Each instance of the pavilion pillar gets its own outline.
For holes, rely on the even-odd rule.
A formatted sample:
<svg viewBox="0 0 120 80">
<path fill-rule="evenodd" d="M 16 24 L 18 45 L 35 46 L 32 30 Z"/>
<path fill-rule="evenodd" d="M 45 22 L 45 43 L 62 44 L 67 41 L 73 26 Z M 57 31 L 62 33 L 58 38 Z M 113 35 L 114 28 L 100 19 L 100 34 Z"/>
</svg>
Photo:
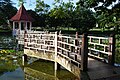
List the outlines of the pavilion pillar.
<svg viewBox="0 0 120 80">
<path fill-rule="evenodd" d="M 25 23 L 25 30 L 27 31 L 28 30 L 27 25 L 27 20 Z"/>
<path fill-rule="evenodd" d="M 19 21 L 19 31 L 21 31 L 21 21 Z"/>
<path fill-rule="evenodd" d="M 15 22 L 13 20 L 13 31 L 15 28 Z"/>
<path fill-rule="evenodd" d="M 15 22 L 13 20 L 13 24 L 12 35 L 14 37 L 16 33 L 15 32 Z"/>
<path fill-rule="evenodd" d="M 32 22 L 30 22 L 30 32 L 32 27 Z"/>
</svg>

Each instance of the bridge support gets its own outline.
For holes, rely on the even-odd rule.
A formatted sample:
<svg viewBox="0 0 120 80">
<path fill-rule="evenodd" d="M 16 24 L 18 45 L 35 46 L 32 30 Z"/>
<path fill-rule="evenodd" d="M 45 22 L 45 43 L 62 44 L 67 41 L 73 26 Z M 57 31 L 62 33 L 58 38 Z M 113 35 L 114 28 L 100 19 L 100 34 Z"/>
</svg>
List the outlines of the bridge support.
<svg viewBox="0 0 120 80">
<path fill-rule="evenodd" d="M 24 67 L 26 60 L 27 62 L 27 55 L 25 53 L 22 57 L 22 64 Z"/>
<path fill-rule="evenodd" d="M 57 32 L 55 32 L 55 70 L 60 70 L 60 64 L 58 64 L 56 60 L 57 56 Z"/>
<path fill-rule="evenodd" d="M 81 70 L 83 71 L 87 71 L 88 59 L 88 40 L 87 35 L 89 34 L 85 33 L 82 35 L 82 45 L 81 58 Z"/>
<path fill-rule="evenodd" d="M 114 65 L 115 59 L 115 34 L 111 34 L 109 40 L 109 51 L 108 58 L 108 62 L 110 65 Z"/>
<path fill-rule="evenodd" d="M 60 70 L 60 64 L 56 62 L 55 63 L 55 68 L 56 72 L 58 70 Z"/>
<path fill-rule="evenodd" d="M 55 71 L 54 74 L 56 78 L 57 76 L 57 70 L 60 70 L 60 64 L 57 63 L 57 61 L 55 61 L 54 66 Z"/>
</svg>

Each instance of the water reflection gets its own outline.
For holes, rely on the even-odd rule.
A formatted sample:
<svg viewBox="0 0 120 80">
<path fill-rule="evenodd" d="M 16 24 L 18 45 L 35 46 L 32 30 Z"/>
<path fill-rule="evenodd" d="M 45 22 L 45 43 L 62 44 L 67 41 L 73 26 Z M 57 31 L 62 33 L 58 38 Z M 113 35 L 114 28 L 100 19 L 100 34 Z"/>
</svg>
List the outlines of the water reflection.
<svg viewBox="0 0 120 80">
<path fill-rule="evenodd" d="M 38 71 L 28 67 L 26 67 L 25 70 L 25 80 L 36 80 L 34 79 L 41 80 L 60 80 L 58 78 L 52 75 L 47 74 L 43 72 Z"/>
<path fill-rule="evenodd" d="M 15 46 L 15 42 L 13 41 L 16 41 L 12 39 L 15 39 L 11 36 L 6 35 L 2 34 L 4 35 L 0 35 L 0 49 L 11 49 Z"/>
<path fill-rule="evenodd" d="M 5 54 L 0 53 L 0 55 L 2 55 L 0 58 L 0 80 L 24 80 L 24 73 L 19 64 L 21 64 L 21 60 L 22 61 L 20 58 L 16 58 L 8 56 Z"/>
<path fill-rule="evenodd" d="M 77 77 L 76 77 L 71 73 L 68 71 L 64 69 L 61 69 L 57 71 L 54 70 L 54 62 L 47 61 L 43 60 L 38 60 L 30 64 L 25 67 L 24 66 L 25 76 L 26 80 L 35 80 L 33 79 L 40 80 L 76 80 L 74 79 L 78 80 Z"/>
<path fill-rule="evenodd" d="M 11 71 L 5 72 L 1 77 L 0 75 L 0 80 L 24 80 L 24 72 L 23 71 L 20 67 L 16 69 L 15 70 L 10 72 Z"/>
<path fill-rule="evenodd" d="M 12 50 L 16 45 L 14 41 L 14 38 L 10 35 L 6 34 L 8 35 L 4 34 L 1 34 L 3 35 L 0 35 L 0 80 L 24 80 L 24 73 L 20 66 L 21 64 L 22 58 L 21 60 L 20 55 L 18 52 L 19 56 L 18 54 L 17 56 L 14 50 Z"/>
<path fill-rule="evenodd" d="M 54 67 L 54 63 L 52 62 L 41 60 L 36 61 L 28 65 L 22 66 L 20 67 L 18 63 L 19 62 L 13 63 L 14 61 L 13 59 L 12 62 L 5 63 L 7 62 L 5 60 L 3 64 L 2 62 L 2 67 L 0 64 L 0 69 L 1 73 L 0 80 L 75 80 L 76 78 L 75 76 L 66 70 L 63 69 L 58 71 L 55 73 Z M 21 59 L 20 61 L 22 62 Z M 57 74 L 56 76 L 54 75 Z"/>
</svg>

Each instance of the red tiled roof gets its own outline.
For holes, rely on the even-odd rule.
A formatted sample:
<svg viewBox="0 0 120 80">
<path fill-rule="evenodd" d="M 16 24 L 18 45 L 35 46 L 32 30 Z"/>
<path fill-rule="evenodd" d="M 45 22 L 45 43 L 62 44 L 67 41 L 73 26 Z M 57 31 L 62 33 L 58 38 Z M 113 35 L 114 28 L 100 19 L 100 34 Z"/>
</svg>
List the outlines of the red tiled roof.
<svg viewBox="0 0 120 80">
<path fill-rule="evenodd" d="M 23 3 L 20 8 L 16 14 L 16 15 L 11 18 L 10 20 L 13 21 L 22 21 L 20 20 L 27 21 L 34 21 L 34 19 L 30 16 L 28 14 L 24 6 L 23 7 Z"/>
</svg>

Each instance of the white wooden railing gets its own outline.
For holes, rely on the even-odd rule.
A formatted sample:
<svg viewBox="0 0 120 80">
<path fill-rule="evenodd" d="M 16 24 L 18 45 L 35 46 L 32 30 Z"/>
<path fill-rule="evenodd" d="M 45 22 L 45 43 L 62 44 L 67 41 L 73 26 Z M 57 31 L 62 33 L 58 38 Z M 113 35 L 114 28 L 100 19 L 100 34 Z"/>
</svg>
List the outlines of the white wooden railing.
<svg viewBox="0 0 120 80">
<path fill-rule="evenodd" d="M 16 39 L 18 40 L 18 44 L 20 44 L 24 45 L 24 39 L 25 31 L 23 30 L 19 31 L 18 29 L 16 32 Z M 41 34 L 46 33 L 48 32 L 46 31 L 27 31 L 28 34 L 32 33 L 37 34 L 43 33 Z"/>
<path fill-rule="evenodd" d="M 88 46 L 89 51 L 88 55 L 94 57 L 98 59 L 100 59 L 104 61 L 107 61 L 108 63 L 109 57 L 110 56 L 112 55 L 113 47 L 115 45 L 113 36 L 107 37 L 102 37 L 92 36 L 88 36 L 89 40 L 88 42 L 89 44 L 89 48 Z"/>
<path fill-rule="evenodd" d="M 110 56 L 114 54 L 114 47 L 115 43 L 114 42 L 114 38 L 112 37 L 103 37 L 91 36 L 87 36 L 87 34 L 79 35 L 77 33 L 75 37 L 68 36 L 61 34 L 58 35 L 58 34 L 54 32 L 50 33 L 46 32 L 28 32 L 23 36 L 25 37 L 24 40 L 25 41 L 24 44 L 25 49 L 33 50 L 43 52 L 43 54 L 48 53 L 54 54 L 51 59 L 56 60 L 57 60 L 57 62 L 63 66 L 67 66 L 66 68 L 70 67 L 70 65 L 68 66 L 67 64 L 73 64 L 80 68 L 83 63 L 84 66 L 85 62 L 87 66 L 87 62 L 88 56 L 86 55 L 88 55 L 94 58 L 100 59 L 102 61 L 108 60 L 106 61 L 111 62 L 113 59 L 113 55 L 112 57 Z M 70 69 L 72 68 L 68 68 Z"/>
<path fill-rule="evenodd" d="M 50 34 L 44 32 L 40 33 L 42 32 L 38 33 L 30 33 L 30 32 L 25 35 L 26 36 L 25 39 L 26 40 L 24 44 L 25 48 L 39 50 L 41 50 L 45 52 L 47 51 L 51 52 L 55 52 L 55 42 L 54 37 L 55 39 L 55 34 L 50 33 Z"/>
<path fill-rule="evenodd" d="M 77 66 L 80 67 L 81 55 L 80 57 L 81 51 L 81 46 L 82 40 L 81 42 L 81 37 L 77 38 L 68 36 L 60 35 L 58 35 L 58 42 L 57 40 L 58 45 L 57 46 L 58 50 L 57 51 L 58 55 L 63 57 L 67 59 L 68 59 L 69 62 L 73 62 L 76 63 Z"/>
</svg>

